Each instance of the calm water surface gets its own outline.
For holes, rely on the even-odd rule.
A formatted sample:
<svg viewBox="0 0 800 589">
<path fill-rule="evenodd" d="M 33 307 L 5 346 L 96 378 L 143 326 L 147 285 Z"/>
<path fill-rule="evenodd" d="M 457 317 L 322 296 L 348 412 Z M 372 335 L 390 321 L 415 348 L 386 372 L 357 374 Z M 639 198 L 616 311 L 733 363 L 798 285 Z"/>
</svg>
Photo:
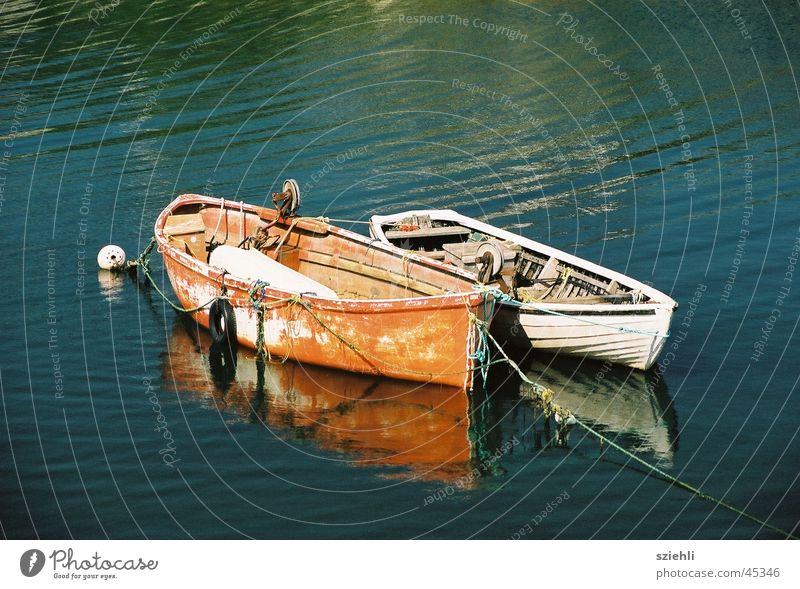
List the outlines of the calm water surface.
<svg viewBox="0 0 800 589">
<path fill-rule="evenodd" d="M 287 176 L 301 182 L 304 214 L 354 220 L 411 207 L 453 208 L 651 282 L 681 302 L 659 372 L 644 373 L 573 360 L 529 356 L 524 367 L 582 418 L 638 456 L 788 531 L 797 527 L 800 509 L 796 333 L 800 307 L 798 150 L 798 7 L 746 5 L 734 16 L 722 2 L 573 3 L 443 2 L 212 3 L 156 2 L 148 7 L 125 0 L 100 12 L 94 2 L 5 2 L 0 10 L 0 130 L 2 337 L 0 341 L 0 523 L 5 537 L 82 538 L 286 537 L 297 538 L 512 537 L 530 524 L 527 538 L 772 538 L 777 534 L 642 474 L 624 455 L 605 450 L 577 428 L 562 437 L 529 398 L 519 380 L 499 369 L 473 394 L 293 365 L 261 364 L 243 350 L 233 362 L 210 352 L 208 335 L 183 322 L 152 289 L 97 272 L 93 256 L 105 243 L 118 243 L 134 256 L 149 241 L 156 214 L 179 192 L 201 192 L 261 205 Z M 163 282 L 161 261 L 154 255 L 153 270 Z"/>
</svg>

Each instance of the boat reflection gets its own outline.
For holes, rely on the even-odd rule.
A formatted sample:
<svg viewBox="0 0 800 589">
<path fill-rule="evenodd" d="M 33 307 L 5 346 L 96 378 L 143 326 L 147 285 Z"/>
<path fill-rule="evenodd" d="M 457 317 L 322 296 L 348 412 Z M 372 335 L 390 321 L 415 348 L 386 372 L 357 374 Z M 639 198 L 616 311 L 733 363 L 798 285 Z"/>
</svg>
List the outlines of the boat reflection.
<svg viewBox="0 0 800 589">
<path fill-rule="evenodd" d="M 501 475 L 512 461 L 511 453 L 532 453 L 569 444 L 570 432 L 544 416 L 539 406 L 525 398 L 527 388 L 512 372 L 490 371 L 488 386 L 467 393 L 462 389 L 430 384 L 424 385 L 288 362 L 263 362 L 254 358 L 251 349 L 221 350 L 212 348 L 209 335 L 194 323 L 176 320 L 162 363 L 162 378 L 214 410 L 224 412 L 226 419 L 235 418 L 267 428 L 285 440 L 308 439 L 325 452 L 335 452 L 350 465 L 391 467 L 382 476 L 424 479 L 458 485 L 461 489 L 474 487 L 482 477 Z M 526 369 L 529 378 L 553 389 L 556 402 L 571 410 L 582 420 L 632 451 L 653 453 L 662 466 L 669 466 L 677 446 L 677 420 L 664 382 L 647 373 L 610 364 L 586 363 L 565 359 L 528 361 Z"/>
<path fill-rule="evenodd" d="M 543 357 L 531 361 L 527 368 L 527 377 L 548 387 L 555 393 L 554 401 L 572 412 L 581 420 L 629 450 L 639 453 L 652 453 L 662 466 L 671 466 L 673 454 L 678 449 L 678 434 L 677 417 L 664 380 L 655 373 L 617 366 L 609 363 L 588 362 L 559 358 Z M 529 388 L 521 386 L 522 395 L 529 395 Z"/>
<path fill-rule="evenodd" d="M 475 395 L 466 395 L 463 389 L 431 384 L 424 385 L 294 363 L 265 362 L 255 359 L 252 351 L 242 348 L 231 351 L 212 348 L 209 335 L 194 324 L 179 320 L 175 323 L 162 364 L 162 377 L 179 391 L 185 391 L 210 407 L 255 424 L 262 424 L 284 439 L 310 439 L 322 449 L 341 453 L 348 463 L 359 466 L 398 466 L 404 470 L 391 472 L 387 476 L 412 476 L 430 480 L 453 482 L 468 475 L 487 453 L 495 451 L 491 444 L 494 437 L 475 433 L 487 429 L 485 411 Z"/>
</svg>

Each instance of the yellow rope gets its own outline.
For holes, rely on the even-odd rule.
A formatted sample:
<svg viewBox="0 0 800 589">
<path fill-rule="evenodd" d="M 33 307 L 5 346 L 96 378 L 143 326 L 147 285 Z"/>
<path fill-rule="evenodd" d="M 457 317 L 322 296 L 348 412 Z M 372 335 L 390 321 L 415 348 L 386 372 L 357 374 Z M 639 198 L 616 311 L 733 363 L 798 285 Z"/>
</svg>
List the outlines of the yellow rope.
<svg viewBox="0 0 800 589">
<path fill-rule="evenodd" d="M 568 266 L 563 269 L 561 276 L 562 284 L 558 294 L 555 298 L 559 298 L 563 293 L 568 285 L 568 282 L 572 274 L 572 267 Z"/>
</svg>

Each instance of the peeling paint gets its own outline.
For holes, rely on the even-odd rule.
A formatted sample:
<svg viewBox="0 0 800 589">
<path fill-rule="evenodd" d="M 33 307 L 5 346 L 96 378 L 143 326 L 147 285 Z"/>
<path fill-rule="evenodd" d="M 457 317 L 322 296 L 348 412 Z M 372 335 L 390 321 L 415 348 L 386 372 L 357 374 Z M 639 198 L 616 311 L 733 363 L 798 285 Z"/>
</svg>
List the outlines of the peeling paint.
<svg viewBox="0 0 800 589">
<path fill-rule="evenodd" d="M 471 314 L 483 319 L 482 295 L 472 290 L 472 276 L 429 260 L 405 254 L 402 260 L 410 274 L 416 268 L 430 279 L 434 270 L 437 276 L 447 276 L 451 285 L 463 280 L 463 292 L 401 299 L 378 300 L 305 298 L 314 315 L 298 303 L 279 304 L 270 308 L 264 320 L 264 340 L 271 354 L 309 363 L 424 382 L 435 382 L 458 386 L 469 386 L 472 378 L 470 355 L 476 344 L 470 321 Z M 164 237 L 163 228 L 166 218 L 182 206 L 202 204 L 219 208 L 220 200 L 190 195 L 180 197 L 168 206 L 156 222 L 155 233 L 175 293 L 185 308 L 199 306 L 219 294 L 221 281 L 219 271 L 177 249 Z M 257 317 L 249 302 L 248 285 L 235 277 L 225 276 L 225 284 L 237 317 L 237 335 L 241 344 L 254 348 L 257 333 Z M 361 251 L 365 261 L 379 249 L 397 257 L 395 250 L 379 247 L 362 236 L 332 226 L 324 239 L 339 239 L 350 252 Z M 256 215 L 263 221 L 274 217 L 274 211 L 245 205 L 245 211 Z M 292 294 L 268 287 L 268 294 L 275 301 L 289 298 Z M 195 313 L 194 318 L 203 326 L 208 326 L 208 311 Z"/>
</svg>

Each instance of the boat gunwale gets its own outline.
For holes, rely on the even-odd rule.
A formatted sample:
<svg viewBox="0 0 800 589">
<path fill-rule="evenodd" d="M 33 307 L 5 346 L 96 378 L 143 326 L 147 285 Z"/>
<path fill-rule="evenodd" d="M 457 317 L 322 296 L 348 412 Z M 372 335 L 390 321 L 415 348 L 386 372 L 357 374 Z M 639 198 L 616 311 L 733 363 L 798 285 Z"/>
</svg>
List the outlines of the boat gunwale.
<svg viewBox="0 0 800 589">
<path fill-rule="evenodd" d="M 412 210 L 386 215 L 374 215 L 370 217 L 370 233 L 382 243 L 387 244 L 389 240 L 385 235 L 382 225 L 388 222 L 394 222 L 413 215 L 428 215 L 434 220 L 441 220 L 459 223 L 478 231 L 513 242 L 533 251 L 554 257 L 569 264 L 612 279 L 625 286 L 640 290 L 653 301 L 648 303 L 624 304 L 625 311 L 656 309 L 675 310 L 679 303 L 664 293 L 629 276 L 545 244 L 466 216 L 450 209 L 430 209 L 426 210 Z M 547 308 L 555 311 L 602 310 L 616 310 L 623 313 L 620 309 L 621 304 L 607 303 L 576 303 L 528 302 L 514 301 L 523 309 Z"/>
<path fill-rule="evenodd" d="M 380 299 L 326 298 L 311 294 L 297 293 L 266 285 L 265 295 L 276 302 L 299 296 L 313 304 L 315 308 L 357 313 L 387 311 L 401 311 L 411 308 L 417 309 L 432 306 L 442 309 L 443 303 L 449 307 L 466 304 L 472 308 L 482 303 L 484 295 L 480 290 L 447 292 L 437 295 L 426 295 L 401 298 Z M 180 207 L 193 204 L 207 205 L 219 208 L 223 199 L 202 195 L 189 193 L 179 195 L 164 208 L 155 221 L 154 232 L 160 254 L 167 255 L 190 271 L 199 274 L 212 281 L 220 282 L 225 274 L 225 285 L 246 292 L 251 288 L 253 283 L 223 271 L 192 256 L 171 243 L 164 234 L 166 219 Z M 465 281 L 477 285 L 474 275 L 461 269 L 449 266 L 427 258 L 333 225 L 312 217 L 299 217 L 319 222 L 325 225 L 326 231 L 343 239 L 354 241 L 373 249 L 378 249 L 393 256 L 403 258 L 443 273 L 452 274 Z M 238 215 L 241 211 L 254 214 L 263 219 L 260 213 L 275 214 L 272 209 L 233 200 L 224 199 L 226 209 Z"/>
<path fill-rule="evenodd" d="M 647 313 L 645 314 L 655 314 L 659 310 L 671 311 L 675 308 L 667 303 L 642 303 L 638 304 L 590 303 L 573 304 L 567 303 L 544 303 L 528 302 L 524 303 L 515 301 L 508 303 L 504 301 L 503 304 L 515 307 L 522 311 L 534 312 L 539 311 L 554 311 L 566 315 L 575 315 L 589 311 L 606 314 L 610 316 Z"/>
</svg>

